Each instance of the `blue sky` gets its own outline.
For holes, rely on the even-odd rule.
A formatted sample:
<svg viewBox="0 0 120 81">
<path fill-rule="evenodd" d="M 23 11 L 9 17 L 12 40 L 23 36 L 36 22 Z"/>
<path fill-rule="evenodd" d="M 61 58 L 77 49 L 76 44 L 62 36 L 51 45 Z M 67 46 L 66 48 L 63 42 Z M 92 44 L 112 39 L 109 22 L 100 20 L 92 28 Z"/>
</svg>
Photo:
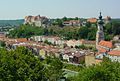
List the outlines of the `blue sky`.
<svg viewBox="0 0 120 81">
<path fill-rule="evenodd" d="M 3 19 L 19 19 L 23 18 L 28 15 L 36 15 L 40 14 L 40 15 L 49 17 L 50 18 L 58 18 L 66 16 L 69 17 L 86 17 L 84 18 L 93 17 L 97 17 L 100 11 L 102 12 L 103 16 L 110 16 L 114 18 L 120 18 L 120 0 L 0 0 L 0 20 Z"/>
</svg>

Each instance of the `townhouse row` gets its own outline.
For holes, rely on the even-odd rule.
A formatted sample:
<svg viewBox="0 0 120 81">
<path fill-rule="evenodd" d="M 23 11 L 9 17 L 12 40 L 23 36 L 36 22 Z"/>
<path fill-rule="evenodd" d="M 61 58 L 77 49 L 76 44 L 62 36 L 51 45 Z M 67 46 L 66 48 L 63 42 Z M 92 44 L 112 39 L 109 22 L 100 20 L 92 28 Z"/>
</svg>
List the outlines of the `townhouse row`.
<svg viewBox="0 0 120 81">
<path fill-rule="evenodd" d="M 95 53 L 90 51 L 91 50 L 77 50 L 73 48 L 67 47 L 63 49 L 55 47 L 50 45 L 44 45 L 46 46 L 41 45 L 44 43 L 30 42 L 32 41 L 25 41 L 25 40 L 26 39 L 18 40 L 16 41 L 12 42 L 14 41 L 10 42 L 12 41 L 7 42 L 7 48 L 11 49 L 15 49 L 20 46 L 23 46 L 29 49 L 29 51 L 30 49 L 32 53 L 39 57 L 41 58 L 39 59 L 44 59 L 48 56 L 54 56 L 61 59 L 61 60 L 66 61 L 69 63 L 78 64 L 85 64 L 87 66 L 95 64 Z M 24 41 L 21 41 L 23 40 L 24 40 Z"/>
<path fill-rule="evenodd" d="M 47 41 L 52 43 L 53 44 L 61 46 L 67 45 L 69 47 L 73 47 L 83 45 L 95 47 L 95 41 L 91 41 L 85 40 L 81 39 L 83 40 L 63 40 L 62 38 L 53 36 L 34 36 L 29 39 L 36 41 L 37 42 L 45 42 L 47 39 Z"/>
</svg>

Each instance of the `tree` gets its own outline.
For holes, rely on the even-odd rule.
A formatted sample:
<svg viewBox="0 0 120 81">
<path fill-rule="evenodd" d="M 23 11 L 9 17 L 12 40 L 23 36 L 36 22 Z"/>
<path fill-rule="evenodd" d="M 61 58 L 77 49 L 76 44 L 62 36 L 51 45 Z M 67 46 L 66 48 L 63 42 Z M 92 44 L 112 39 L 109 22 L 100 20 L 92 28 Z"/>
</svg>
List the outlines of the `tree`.
<svg viewBox="0 0 120 81">
<path fill-rule="evenodd" d="M 5 47 L 6 45 L 4 41 L 0 41 L 0 47 Z"/>
<path fill-rule="evenodd" d="M 48 29 L 46 28 L 44 28 L 44 35 L 49 35 Z"/>
<path fill-rule="evenodd" d="M 87 22 L 86 25 L 86 27 L 91 27 L 91 23 L 89 22 Z"/>
<path fill-rule="evenodd" d="M 67 17 L 63 17 L 62 19 L 63 21 L 67 21 L 68 20 Z"/>
<path fill-rule="evenodd" d="M 112 26 L 113 34 L 115 35 L 119 35 L 120 33 L 120 23 L 118 22 L 114 22 Z"/>
<path fill-rule="evenodd" d="M 56 81 L 62 77 L 63 75 L 63 69 L 62 71 L 63 66 L 62 61 L 61 63 L 60 59 L 54 58 L 56 57 L 48 58 L 46 59 L 46 63 L 42 61 L 40 61 L 40 59 L 36 57 L 31 53 L 33 52 L 30 52 L 27 48 L 23 47 L 20 47 L 15 50 L 8 51 L 5 49 L 0 49 L 0 81 L 47 81 L 49 79 L 51 81 Z"/>
<path fill-rule="evenodd" d="M 105 32 L 105 40 L 108 41 L 109 41 L 113 39 L 113 35 L 107 34 Z"/>
<path fill-rule="evenodd" d="M 79 29 L 79 37 L 82 39 L 86 39 L 88 35 L 89 31 L 90 30 L 86 27 L 83 27 Z"/>
<path fill-rule="evenodd" d="M 46 76 L 48 80 L 51 81 L 58 81 L 60 78 L 64 76 L 64 71 L 62 70 L 63 68 L 63 64 L 60 59 L 56 58 L 57 57 L 51 58 L 53 57 L 47 57 L 46 62 L 47 65 L 46 66 L 44 72 L 45 70 L 45 78 Z"/>
<path fill-rule="evenodd" d="M 87 35 L 88 40 L 95 40 L 96 39 L 96 35 L 97 29 L 96 27 L 91 27 L 89 30 L 88 37 Z"/>
<path fill-rule="evenodd" d="M 108 61 L 108 58 L 106 62 L 104 59 L 104 62 L 98 65 L 93 66 L 89 67 L 85 67 L 84 69 L 80 70 L 79 75 L 76 77 L 73 78 L 75 79 L 71 81 L 119 81 L 120 79 L 120 63 L 116 62 L 114 62 Z"/>
<path fill-rule="evenodd" d="M 77 17 L 75 17 L 75 20 L 79 20 L 79 18 Z"/>
<path fill-rule="evenodd" d="M 10 31 L 9 35 L 8 36 L 8 37 L 17 38 L 28 38 L 35 35 L 43 35 L 44 33 L 44 28 L 42 27 L 38 27 L 27 25 L 21 25 L 20 27 L 13 29 L 15 30 Z"/>
<path fill-rule="evenodd" d="M 82 49 L 87 49 L 85 45 L 80 45 L 79 48 Z"/>
<path fill-rule="evenodd" d="M 3 81 L 37 81 L 41 80 L 39 81 L 43 80 L 43 75 L 44 75 L 42 71 L 44 66 L 43 65 L 39 60 L 38 58 L 34 57 L 34 55 L 25 48 L 24 47 L 20 47 L 13 51 L 11 50 L 12 51 L 8 51 L 4 49 L 0 49 L 0 80 Z"/>
<path fill-rule="evenodd" d="M 107 23 L 104 28 L 104 31 L 108 34 L 112 34 L 112 23 Z"/>
<path fill-rule="evenodd" d="M 43 42 L 49 45 L 52 45 L 52 43 L 47 40 L 46 40 Z"/>
<path fill-rule="evenodd" d="M 49 33 L 50 35 L 54 35 L 54 33 L 53 29 L 50 29 Z"/>
<path fill-rule="evenodd" d="M 59 19 L 56 19 L 57 24 L 59 27 L 63 27 L 63 21 L 62 20 L 58 18 Z"/>
</svg>

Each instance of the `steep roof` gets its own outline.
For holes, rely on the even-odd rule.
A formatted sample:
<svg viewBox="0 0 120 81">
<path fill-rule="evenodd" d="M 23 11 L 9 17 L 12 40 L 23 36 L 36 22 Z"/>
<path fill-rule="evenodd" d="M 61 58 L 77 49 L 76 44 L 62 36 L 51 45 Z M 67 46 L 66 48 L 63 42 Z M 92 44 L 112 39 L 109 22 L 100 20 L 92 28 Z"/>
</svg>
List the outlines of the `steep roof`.
<svg viewBox="0 0 120 81">
<path fill-rule="evenodd" d="M 112 42 L 108 41 L 103 41 L 103 40 L 99 42 L 99 45 L 102 46 L 110 48 L 114 47 L 113 46 Z"/>
</svg>

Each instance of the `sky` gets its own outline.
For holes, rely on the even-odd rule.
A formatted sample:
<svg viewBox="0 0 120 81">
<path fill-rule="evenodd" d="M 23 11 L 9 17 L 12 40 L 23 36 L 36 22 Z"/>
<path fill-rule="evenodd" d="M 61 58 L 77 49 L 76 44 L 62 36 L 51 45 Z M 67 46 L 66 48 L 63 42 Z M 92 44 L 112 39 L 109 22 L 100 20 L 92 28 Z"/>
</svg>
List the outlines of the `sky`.
<svg viewBox="0 0 120 81">
<path fill-rule="evenodd" d="M 61 18 L 65 16 L 68 17 L 78 17 L 83 18 L 98 17 L 100 11 L 101 11 L 103 16 L 111 16 L 113 18 L 120 18 L 120 0 L 0 0 L 0 20 L 15 19 L 23 19 L 25 16 L 30 15 L 36 15 L 47 16 L 49 18 Z"/>
</svg>

